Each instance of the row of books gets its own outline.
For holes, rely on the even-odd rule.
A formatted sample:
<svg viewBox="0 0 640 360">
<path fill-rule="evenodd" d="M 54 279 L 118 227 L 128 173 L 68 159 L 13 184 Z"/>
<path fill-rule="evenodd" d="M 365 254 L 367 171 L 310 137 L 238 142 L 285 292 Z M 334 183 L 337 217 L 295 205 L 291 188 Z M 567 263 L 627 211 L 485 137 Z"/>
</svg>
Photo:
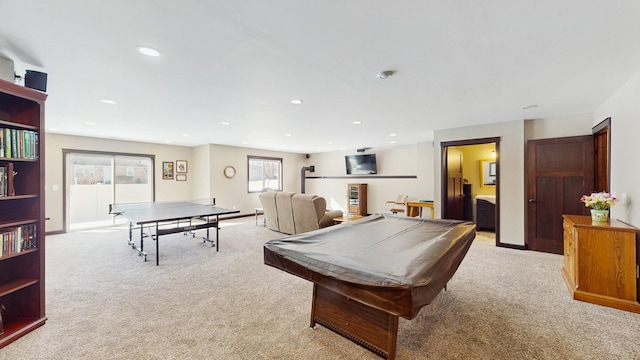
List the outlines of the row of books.
<svg viewBox="0 0 640 360">
<path fill-rule="evenodd" d="M 0 128 L 0 158 L 34 159 L 38 159 L 38 132 L 28 130 L 5 128 Z"/>
<path fill-rule="evenodd" d="M 1 257 L 31 249 L 37 248 L 37 241 L 36 224 L 30 224 L 18 227 L 0 230 L 0 251 Z"/>
<path fill-rule="evenodd" d="M 0 197 L 9 196 L 15 196 L 14 180 L 14 176 L 17 174 L 15 173 L 13 163 L 9 163 L 0 167 Z"/>
</svg>

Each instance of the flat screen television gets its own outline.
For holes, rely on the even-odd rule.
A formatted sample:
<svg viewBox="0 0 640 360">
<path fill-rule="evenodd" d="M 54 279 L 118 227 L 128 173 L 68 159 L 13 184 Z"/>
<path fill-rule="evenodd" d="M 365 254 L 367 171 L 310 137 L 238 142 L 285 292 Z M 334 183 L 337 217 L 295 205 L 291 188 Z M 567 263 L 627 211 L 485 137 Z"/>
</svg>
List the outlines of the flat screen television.
<svg viewBox="0 0 640 360">
<path fill-rule="evenodd" d="M 349 155 L 345 156 L 346 168 L 346 172 L 348 175 L 357 174 L 377 174 L 376 154 L 364 154 L 362 155 Z"/>
</svg>

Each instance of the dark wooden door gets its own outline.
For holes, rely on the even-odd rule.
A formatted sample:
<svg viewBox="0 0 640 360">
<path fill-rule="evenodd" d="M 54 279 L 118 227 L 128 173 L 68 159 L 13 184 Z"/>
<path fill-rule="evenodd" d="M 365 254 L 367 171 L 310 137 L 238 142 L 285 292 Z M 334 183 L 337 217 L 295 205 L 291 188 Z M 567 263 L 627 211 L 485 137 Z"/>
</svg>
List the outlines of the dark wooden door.
<svg viewBox="0 0 640 360">
<path fill-rule="evenodd" d="M 461 150 L 453 148 L 447 148 L 446 160 L 447 168 L 447 189 L 445 218 L 463 220 L 464 218 L 464 205 L 463 182 L 463 154 Z"/>
<path fill-rule="evenodd" d="M 597 192 L 605 191 L 610 192 L 610 160 L 610 117 L 598 124 L 592 130 L 594 144 L 594 190 Z"/>
<path fill-rule="evenodd" d="M 561 254 L 563 253 L 563 239 L 562 214 L 588 215 L 588 210 L 580 200 L 581 196 L 593 192 L 594 180 L 594 165 L 593 142 L 592 136 L 580 136 L 528 141 L 526 157 L 528 202 L 527 207 L 527 230 L 526 247 L 532 250 Z"/>
</svg>

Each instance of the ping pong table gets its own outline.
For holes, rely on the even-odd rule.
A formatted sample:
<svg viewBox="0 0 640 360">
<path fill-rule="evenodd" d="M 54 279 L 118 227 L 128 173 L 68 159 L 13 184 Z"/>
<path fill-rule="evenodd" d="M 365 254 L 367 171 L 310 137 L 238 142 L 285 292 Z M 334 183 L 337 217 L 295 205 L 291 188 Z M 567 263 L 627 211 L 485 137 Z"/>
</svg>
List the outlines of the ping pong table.
<svg viewBox="0 0 640 360">
<path fill-rule="evenodd" d="M 208 242 L 219 251 L 219 216 L 239 212 L 239 210 L 219 207 L 214 204 L 202 204 L 186 201 L 178 202 L 153 202 L 145 203 L 109 204 L 109 213 L 115 216 L 121 216 L 129 221 L 129 237 L 128 244 L 146 261 L 147 254 L 144 250 L 144 239 L 147 235 L 143 232 L 145 228 L 152 230 L 151 238 L 156 241 L 156 265 L 159 265 L 159 236 L 168 234 L 181 233 L 195 237 L 194 230 L 206 229 L 206 236 L 202 238 L 203 242 Z M 138 248 L 133 239 L 133 231 L 136 226 L 140 228 L 140 245 Z M 209 232 L 210 227 L 216 227 L 216 235 L 215 240 L 210 239 Z"/>
</svg>

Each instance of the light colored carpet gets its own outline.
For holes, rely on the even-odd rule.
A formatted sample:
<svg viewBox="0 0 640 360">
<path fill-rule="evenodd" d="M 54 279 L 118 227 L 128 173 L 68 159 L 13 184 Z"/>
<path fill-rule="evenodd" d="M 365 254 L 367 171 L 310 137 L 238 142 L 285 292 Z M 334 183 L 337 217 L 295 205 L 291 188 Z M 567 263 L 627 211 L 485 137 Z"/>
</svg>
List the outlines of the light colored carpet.
<svg viewBox="0 0 640 360">
<path fill-rule="evenodd" d="M 143 262 L 126 243 L 126 230 L 87 231 L 47 237 L 47 324 L 0 351 L 0 359 L 379 359 L 374 354 L 320 326 L 310 329 L 309 324 L 312 283 L 263 264 L 262 243 L 282 235 L 259 226 L 250 218 L 224 221 L 219 252 L 198 240 L 176 234 L 160 238 L 160 267 L 153 260 L 155 249 L 149 246 L 149 261 Z M 400 318 L 397 359 L 640 359 L 640 315 L 572 300 L 560 275 L 562 256 L 494 247 L 486 238 L 474 244 L 447 288 L 411 322 Z"/>
</svg>

